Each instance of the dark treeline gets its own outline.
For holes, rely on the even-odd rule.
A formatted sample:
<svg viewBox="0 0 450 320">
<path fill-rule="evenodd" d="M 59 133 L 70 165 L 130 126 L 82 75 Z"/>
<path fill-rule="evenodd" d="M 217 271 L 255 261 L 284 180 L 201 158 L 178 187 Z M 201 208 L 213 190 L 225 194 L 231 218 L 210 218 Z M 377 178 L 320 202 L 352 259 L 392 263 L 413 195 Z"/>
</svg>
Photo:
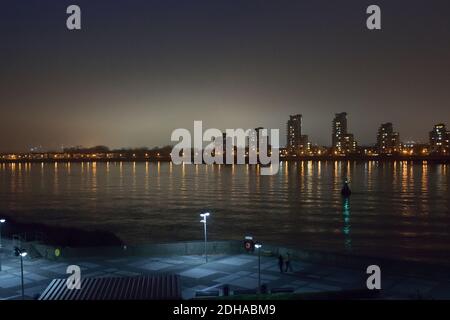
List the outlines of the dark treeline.
<svg viewBox="0 0 450 320">
<path fill-rule="evenodd" d="M 111 149 L 107 146 L 99 145 L 101 146 L 87 147 L 80 146 L 64 148 L 62 152 L 69 153 L 87 153 L 85 154 L 94 153 L 110 153 L 108 152 L 117 153 L 126 153 L 157 152 L 170 152 L 173 147 L 169 145 L 168 146 L 149 148 L 148 147 L 130 148 Z"/>
</svg>

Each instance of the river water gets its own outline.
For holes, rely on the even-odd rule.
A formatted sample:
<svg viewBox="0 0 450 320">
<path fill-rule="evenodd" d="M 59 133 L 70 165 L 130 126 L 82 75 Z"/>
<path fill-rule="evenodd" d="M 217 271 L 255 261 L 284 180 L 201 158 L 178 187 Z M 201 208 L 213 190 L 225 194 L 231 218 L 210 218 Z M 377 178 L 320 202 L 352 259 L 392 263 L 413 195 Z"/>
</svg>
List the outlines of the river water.
<svg viewBox="0 0 450 320">
<path fill-rule="evenodd" d="M 204 239 L 199 214 L 205 211 L 211 212 L 208 222 L 208 235 L 211 240 L 243 239 L 244 235 L 251 235 L 263 242 L 319 250 L 450 264 L 450 165 L 421 162 L 402 162 L 303 161 L 299 162 L 282 162 L 278 175 L 262 176 L 257 165 L 175 165 L 165 162 L 129 162 L 0 164 L 0 211 L 21 221 L 35 222 L 111 231 L 129 244 Z M 349 200 L 343 200 L 339 193 L 344 177 L 349 178 L 353 193 Z"/>
</svg>

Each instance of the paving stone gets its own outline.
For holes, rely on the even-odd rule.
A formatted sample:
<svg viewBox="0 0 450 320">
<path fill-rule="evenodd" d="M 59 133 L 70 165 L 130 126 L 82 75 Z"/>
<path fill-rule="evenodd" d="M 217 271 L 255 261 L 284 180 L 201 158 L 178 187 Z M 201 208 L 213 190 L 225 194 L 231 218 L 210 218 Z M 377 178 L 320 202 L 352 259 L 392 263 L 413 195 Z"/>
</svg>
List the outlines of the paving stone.
<svg viewBox="0 0 450 320">
<path fill-rule="evenodd" d="M 2 267 L 0 273 L 0 275 L 2 271 L 7 271 L 13 269 L 13 267 L 5 265 L 2 265 Z"/>
<path fill-rule="evenodd" d="M 280 277 L 279 276 L 275 276 L 267 274 L 261 273 L 261 279 L 266 281 L 269 280 L 271 281 L 280 279 Z M 255 278 L 257 279 L 258 277 L 258 273 L 254 273 L 249 275 L 250 277 Z"/>
<path fill-rule="evenodd" d="M 5 273 L 1 274 L 0 275 L 0 281 L 8 279 L 18 277 L 15 274 Z"/>
<path fill-rule="evenodd" d="M 296 293 L 314 293 L 323 291 L 324 290 L 320 290 L 322 289 L 307 286 L 299 288 L 294 291 Z"/>
<path fill-rule="evenodd" d="M 37 285 L 39 286 L 27 287 L 26 287 L 24 291 L 25 295 L 29 296 L 33 298 L 34 298 L 35 295 L 39 295 L 43 293 L 47 286 L 48 285 Z M 21 295 L 21 289 L 16 291 L 16 294 Z"/>
<path fill-rule="evenodd" d="M 127 271 L 118 271 L 120 272 L 115 272 L 114 275 L 127 276 L 137 276 L 142 274 L 140 273 L 133 272 Z"/>
<path fill-rule="evenodd" d="M 321 283 L 309 283 L 306 287 L 318 289 L 321 291 L 335 291 L 344 289 L 342 287 L 334 286 L 329 285 Z"/>
<path fill-rule="evenodd" d="M 234 286 L 246 289 L 256 289 L 258 285 L 258 280 L 254 278 L 247 277 L 245 278 L 241 278 L 231 281 L 229 284 Z"/>
<path fill-rule="evenodd" d="M 215 279 L 212 281 L 223 283 L 225 284 L 231 281 L 233 281 L 241 277 L 240 275 L 230 274 L 232 275 L 229 275 Z"/>
<path fill-rule="evenodd" d="M 217 271 L 203 268 L 195 268 L 179 273 L 181 276 L 193 278 L 197 279 L 201 278 L 217 273 Z"/>
<path fill-rule="evenodd" d="M 42 276 L 37 274 L 31 273 L 28 274 L 23 276 L 27 279 L 29 279 L 35 281 L 39 281 L 43 280 L 48 279 L 48 277 Z"/>
<path fill-rule="evenodd" d="M 171 259 L 161 259 L 160 261 L 164 263 L 172 264 L 176 265 L 185 264 L 185 261 L 181 260 Z"/>
<path fill-rule="evenodd" d="M 98 264 L 87 262 L 81 262 L 77 264 L 76 265 L 85 267 L 90 269 L 102 267 Z"/>
<path fill-rule="evenodd" d="M 249 259 L 245 259 L 232 257 L 230 258 L 228 258 L 217 261 L 217 262 L 229 265 L 238 266 L 242 266 L 246 264 L 248 264 L 252 262 L 253 261 Z"/>
<path fill-rule="evenodd" d="M 20 287 L 21 285 L 21 280 L 20 276 L 15 278 L 8 279 L 1 281 L 0 286 L 1 288 L 5 288 Z M 33 282 L 34 281 L 24 278 L 24 284 L 28 284 Z"/>
<path fill-rule="evenodd" d="M 64 267 L 62 268 L 68 268 L 66 267 L 71 264 L 66 263 L 50 263 L 49 265 L 43 266 L 42 265 L 41 269 L 47 269 L 47 270 L 60 268 Z"/>
<path fill-rule="evenodd" d="M 208 287 L 202 285 L 197 285 L 199 286 L 190 287 L 192 288 L 187 288 L 182 290 L 182 295 L 183 299 L 190 299 L 194 298 L 197 291 L 199 291 L 203 290 Z"/>
<path fill-rule="evenodd" d="M 139 268 L 149 270 L 155 271 L 167 268 L 172 266 L 171 264 L 159 262 L 153 262 L 146 264 L 139 267 Z"/>
</svg>

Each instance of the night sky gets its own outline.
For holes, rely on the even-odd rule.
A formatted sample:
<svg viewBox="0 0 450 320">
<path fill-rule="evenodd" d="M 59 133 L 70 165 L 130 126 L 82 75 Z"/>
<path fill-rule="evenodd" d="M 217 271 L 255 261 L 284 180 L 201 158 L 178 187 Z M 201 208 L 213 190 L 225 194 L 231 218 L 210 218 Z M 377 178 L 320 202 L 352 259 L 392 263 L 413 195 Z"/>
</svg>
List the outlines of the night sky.
<svg viewBox="0 0 450 320">
<path fill-rule="evenodd" d="M 26 0 L 28 1 L 0 1 L 0 151 L 25 151 L 32 146 L 41 145 L 47 149 L 73 145 L 123 147 L 151 147 L 169 144 L 172 130 L 179 127 L 192 129 L 194 120 L 204 120 L 204 127 L 229 128 L 251 128 L 259 126 L 280 129 L 281 145 L 285 143 L 286 122 L 290 114 L 302 113 L 304 117 L 304 131 L 313 143 L 331 145 L 331 122 L 335 112 L 349 112 L 349 131 L 354 133 L 360 144 L 374 144 L 379 123 L 391 121 L 403 140 L 427 141 L 428 132 L 436 122 L 450 122 L 450 4 L 448 0 L 420 1 L 252 0 L 207 0 L 185 1 L 176 0 L 66 1 Z M 66 6 L 77 3 L 82 9 L 82 31 L 66 30 Z M 366 30 L 366 7 L 377 3 L 382 9 L 382 31 Z"/>
</svg>

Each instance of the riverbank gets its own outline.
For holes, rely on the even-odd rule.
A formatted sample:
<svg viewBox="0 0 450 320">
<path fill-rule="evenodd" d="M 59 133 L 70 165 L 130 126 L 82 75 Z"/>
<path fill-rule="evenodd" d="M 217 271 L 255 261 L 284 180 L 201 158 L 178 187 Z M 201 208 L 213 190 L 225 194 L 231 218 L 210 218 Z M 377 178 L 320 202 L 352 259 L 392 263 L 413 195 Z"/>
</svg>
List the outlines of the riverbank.
<svg viewBox="0 0 450 320">
<path fill-rule="evenodd" d="M 450 163 L 450 156 L 434 155 L 379 155 L 375 156 L 371 155 L 344 155 L 340 156 L 330 155 L 315 155 L 313 156 L 280 156 L 280 161 L 298 162 L 299 161 L 357 161 L 361 162 L 374 161 L 386 162 L 399 161 L 409 161 L 426 162 L 442 164 L 446 164 Z M 53 157 L 43 158 L 22 157 L 18 158 L 5 158 L 0 156 L 0 163 L 71 163 L 104 162 L 173 162 L 170 156 L 147 157 L 143 156 L 129 157 L 95 157 L 79 158 L 69 157 L 57 158 Z M 248 158 L 247 156 L 244 163 L 248 163 Z"/>
<path fill-rule="evenodd" d="M 282 246 L 274 244 L 264 244 L 261 250 L 261 256 L 276 258 L 280 255 L 285 256 L 289 253 L 292 259 L 309 263 L 348 268 L 358 269 L 365 273 L 367 266 L 376 264 L 386 271 L 412 276 L 440 275 L 444 278 L 450 278 L 448 274 L 448 266 L 423 262 L 409 261 L 361 255 L 330 252 L 300 248 Z M 118 245 L 98 246 L 70 247 L 59 245 L 46 245 L 35 241 L 27 244 L 38 252 L 40 256 L 50 260 L 79 259 L 94 257 L 120 258 L 126 256 L 149 257 L 203 255 L 205 248 L 204 241 L 185 241 L 165 243 L 156 243 L 136 245 Z M 257 249 L 249 252 L 245 250 L 243 240 L 224 240 L 220 241 L 208 241 L 207 246 L 207 253 L 213 255 L 238 255 L 243 254 L 258 255 Z M 53 254 L 58 248 L 58 255 Z"/>
</svg>

